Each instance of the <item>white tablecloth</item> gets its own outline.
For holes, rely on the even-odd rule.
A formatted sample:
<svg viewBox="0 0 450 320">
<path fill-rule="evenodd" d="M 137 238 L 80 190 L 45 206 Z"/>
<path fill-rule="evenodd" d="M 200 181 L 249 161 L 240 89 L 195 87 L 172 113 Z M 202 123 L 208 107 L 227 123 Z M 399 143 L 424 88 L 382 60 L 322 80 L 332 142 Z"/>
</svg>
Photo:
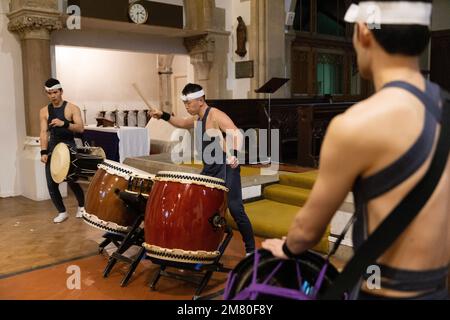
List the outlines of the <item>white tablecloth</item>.
<svg viewBox="0 0 450 320">
<path fill-rule="evenodd" d="M 96 131 L 113 133 L 117 133 L 119 140 L 119 148 L 120 162 L 122 163 L 126 158 L 135 157 L 148 156 L 150 153 L 150 139 L 148 131 L 146 128 L 136 127 L 123 127 L 117 128 L 109 127 L 105 128 L 101 127 L 97 127 L 94 125 L 89 125 L 85 127 L 85 130 L 91 130 Z"/>
</svg>

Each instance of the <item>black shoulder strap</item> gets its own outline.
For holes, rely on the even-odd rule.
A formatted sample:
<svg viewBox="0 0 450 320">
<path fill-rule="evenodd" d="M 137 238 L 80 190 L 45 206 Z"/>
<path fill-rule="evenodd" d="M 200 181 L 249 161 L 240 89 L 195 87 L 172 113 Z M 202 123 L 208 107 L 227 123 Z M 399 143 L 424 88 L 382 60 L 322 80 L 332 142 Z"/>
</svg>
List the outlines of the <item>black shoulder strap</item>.
<svg viewBox="0 0 450 320">
<path fill-rule="evenodd" d="M 211 106 L 210 108 L 209 106 L 205 112 L 204 117 L 203 115 L 202 122 L 205 123 L 206 123 L 208 117 L 211 110 Z"/>
<path fill-rule="evenodd" d="M 51 102 L 49 105 L 48 103 L 48 120 L 49 122 L 55 118 L 54 109 L 53 105 L 52 104 Z"/>
<path fill-rule="evenodd" d="M 435 153 L 430 166 L 423 178 L 418 183 L 397 206 L 361 246 L 330 288 L 325 292 L 321 299 L 327 300 L 334 299 L 341 299 L 344 293 L 352 289 L 359 281 L 361 276 L 366 270 L 367 266 L 375 264 L 377 259 L 381 256 L 404 231 L 426 204 L 433 193 L 440 180 L 447 163 L 448 156 L 450 151 L 450 95 L 442 90 L 442 98 L 443 106 L 441 122 L 441 129 Z"/>
</svg>

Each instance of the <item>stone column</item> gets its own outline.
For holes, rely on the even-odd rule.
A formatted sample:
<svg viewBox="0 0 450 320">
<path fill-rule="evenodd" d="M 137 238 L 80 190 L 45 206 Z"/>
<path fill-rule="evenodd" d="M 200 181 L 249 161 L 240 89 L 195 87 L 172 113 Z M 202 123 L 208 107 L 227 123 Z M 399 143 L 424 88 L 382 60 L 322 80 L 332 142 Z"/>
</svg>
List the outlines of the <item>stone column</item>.
<svg viewBox="0 0 450 320">
<path fill-rule="evenodd" d="M 254 77 L 251 82 L 251 89 L 249 98 L 264 98 L 264 95 L 254 93 L 254 90 L 258 88 L 273 77 L 285 77 L 288 73 L 286 68 L 285 17 L 285 0 L 251 0 L 251 22 L 249 34 L 250 52 L 250 59 L 254 61 Z M 281 90 L 272 96 L 273 98 L 286 97 L 286 90 Z"/>
<path fill-rule="evenodd" d="M 255 93 L 256 88 L 257 89 L 267 81 L 266 55 L 268 49 L 266 45 L 267 35 L 266 10 L 267 4 L 267 0 L 251 0 L 251 24 L 249 30 L 249 37 L 250 57 L 254 62 L 254 77 L 251 81 L 251 89 L 249 94 L 249 98 L 264 98 L 264 95 Z"/>
<path fill-rule="evenodd" d="M 285 38 L 285 60 L 286 72 L 285 76 L 290 79 L 292 79 L 292 45 L 295 40 L 296 34 L 295 36 L 295 31 L 290 30 L 290 31 L 286 33 Z M 285 86 L 283 93 L 285 98 L 290 98 L 292 95 L 292 81 L 289 81 Z"/>
<path fill-rule="evenodd" d="M 206 88 L 207 87 L 211 69 L 214 62 L 215 40 L 214 38 L 207 35 L 203 35 L 201 36 L 197 36 L 186 38 L 185 37 L 184 44 L 187 49 L 190 56 L 191 63 L 194 67 L 194 76 L 195 82 L 201 85 Z"/>
<path fill-rule="evenodd" d="M 25 197 L 38 201 L 48 199 L 49 197 L 46 185 L 44 166 L 40 161 L 40 146 L 39 135 L 40 131 L 39 110 L 49 102 L 43 90 L 44 83 L 51 75 L 50 34 L 53 30 L 57 30 L 62 28 L 61 14 L 59 13 L 57 0 L 11 0 L 10 7 L 8 30 L 17 33 L 21 41 L 25 112 L 27 137 L 21 154 L 19 163 L 22 179 L 21 185 L 22 193 Z M 67 191 L 66 183 L 61 186 L 61 194 L 66 197 Z"/>
<path fill-rule="evenodd" d="M 204 30 L 211 29 L 214 22 L 213 18 L 215 7 L 215 0 L 184 0 L 184 6 L 186 14 L 186 28 L 193 30 Z"/>
<path fill-rule="evenodd" d="M 160 90 L 159 91 L 160 109 L 165 112 L 172 113 L 173 106 L 172 95 L 172 76 L 173 72 L 172 70 L 172 66 L 174 55 L 158 55 L 158 69 Z"/>
<path fill-rule="evenodd" d="M 39 109 L 49 102 L 43 91 L 43 84 L 51 75 L 50 36 L 50 31 L 62 29 L 61 14 L 57 11 L 58 7 L 57 1 L 43 0 L 12 0 L 10 6 L 11 10 L 8 16 L 10 20 L 8 27 L 9 31 L 18 33 L 21 41 L 24 88 L 24 96 L 27 134 L 29 136 L 35 137 L 39 136 Z"/>
<path fill-rule="evenodd" d="M 225 11 L 215 7 L 215 0 L 184 0 L 186 15 L 186 25 L 188 29 L 205 32 L 203 35 L 190 37 L 185 38 L 184 42 L 191 59 L 191 63 L 194 67 L 194 82 L 203 86 L 209 99 L 225 99 L 231 97 L 231 93 L 226 90 L 227 69 L 227 55 L 229 51 L 229 40 L 230 32 L 225 31 Z"/>
</svg>

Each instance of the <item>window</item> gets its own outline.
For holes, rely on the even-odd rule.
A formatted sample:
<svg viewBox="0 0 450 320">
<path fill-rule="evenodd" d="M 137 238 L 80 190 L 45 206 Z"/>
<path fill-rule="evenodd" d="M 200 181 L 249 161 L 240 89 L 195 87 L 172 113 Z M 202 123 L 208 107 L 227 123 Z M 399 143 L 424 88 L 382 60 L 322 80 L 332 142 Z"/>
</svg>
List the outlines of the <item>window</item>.
<svg viewBox="0 0 450 320">
<path fill-rule="evenodd" d="M 346 26 L 344 21 L 345 9 L 345 0 L 321 0 L 317 2 L 317 33 L 322 34 L 331 35 L 341 37 L 345 37 L 345 32 Z"/>
<path fill-rule="evenodd" d="M 311 17 L 311 0 L 297 0 L 296 8 L 295 11 L 296 13 L 294 21 L 294 29 L 298 31 L 305 31 L 309 32 L 311 27 L 310 25 Z"/>
<path fill-rule="evenodd" d="M 327 95 L 325 94 L 338 95 L 343 94 L 343 63 L 344 57 L 343 55 L 324 53 L 317 53 L 317 94 L 320 95 Z"/>
<path fill-rule="evenodd" d="M 294 95 L 307 95 L 309 90 L 308 85 L 308 79 L 310 79 L 309 74 L 309 66 L 310 64 L 308 56 L 309 49 L 302 48 L 296 49 L 295 47 L 292 53 L 292 65 L 293 71 L 291 76 L 292 78 L 292 91 Z"/>
<path fill-rule="evenodd" d="M 297 0 L 294 27 L 297 32 L 291 50 L 291 92 L 293 96 L 319 96 L 329 95 L 340 96 L 339 98 L 367 96 L 368 88 L 368 83 L 361 78 L 358 70 L 352 43 L 352 25 L 345 23 L 343 19 L 346 11 L 353 0 Z"/>
</svg>

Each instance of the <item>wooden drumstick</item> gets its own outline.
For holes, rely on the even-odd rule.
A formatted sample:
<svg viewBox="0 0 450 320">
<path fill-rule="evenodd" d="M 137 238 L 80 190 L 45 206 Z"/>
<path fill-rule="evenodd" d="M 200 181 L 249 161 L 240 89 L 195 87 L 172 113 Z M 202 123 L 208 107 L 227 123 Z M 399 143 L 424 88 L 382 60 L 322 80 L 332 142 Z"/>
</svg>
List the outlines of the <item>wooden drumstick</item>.
<svg viewBox="0 0 450 320">
<path fill-rule="evenodd" d="M 151 106 L 141 92 L 136 83 L 131 84 L 141 98 L 145 103 L 150 110 L 150 111 L 155 112 L 153 111 L 158 111 L 156 109 Z"/>
</svg>

